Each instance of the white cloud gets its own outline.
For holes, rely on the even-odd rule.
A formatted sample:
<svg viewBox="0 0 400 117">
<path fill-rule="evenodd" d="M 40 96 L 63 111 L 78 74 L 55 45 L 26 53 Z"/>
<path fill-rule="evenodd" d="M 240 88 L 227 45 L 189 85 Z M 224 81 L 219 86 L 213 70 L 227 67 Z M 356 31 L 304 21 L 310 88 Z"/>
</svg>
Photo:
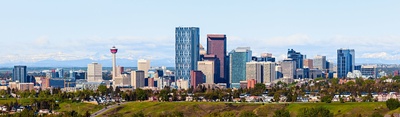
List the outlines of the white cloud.
<svg viewBox="0 0 400 117">
<path fill-rule="evenodd" d="M 386 52 L 378 52 L 376 53 L 363 53 L 361 57 L 362 58 L 367 58 L 376 59 L 391 60 L 400 60 L 400 54 L 389 54 Z"/>
<path fill-rule="evenodd" d="M 46 45 L 50 43 L 48 37 L 49 36 L 42 36 L 38 37 L 38 38 L 34 40 L 34 44 L 37 46 L 42 46 Z"/>
</svg>

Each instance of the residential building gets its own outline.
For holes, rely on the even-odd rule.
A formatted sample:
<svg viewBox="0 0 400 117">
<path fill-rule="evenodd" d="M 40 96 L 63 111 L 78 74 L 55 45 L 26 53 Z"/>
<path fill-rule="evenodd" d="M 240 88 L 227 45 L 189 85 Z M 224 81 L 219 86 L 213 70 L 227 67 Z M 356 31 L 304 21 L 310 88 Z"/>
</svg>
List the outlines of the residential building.
<svg viewBox="0 0 400 117">
<path fill-rule="evenodd" d="M 246 62 L 248 62 L 251 60 L 252 52 L 250 49 L 250 47 L 239 47 L 229 53 L 229 61 L 230 59 L 229 66 L 229 73 L 230 87 L 233 88 L 240 88 L 240 81 L 245 81 L 246 79 Z"/>
<path fill-rule="evenodd" d="M 199 28 L 197 27 L 176 27 L 175 34 L 175 78 L 178 79 L 190 80 L 190 71 L 193 70 L 197 70 L 197 60 L 198 62 L 200 58 L 199 51 Z"/>
<path fill-rule="evenodd" d="M 353 71 L 355 67 L 355 50 L 353 49 L 338 49 L 337 52 L 337 77 L 340 78 L 344 78 L 346 77 L 348 72 L 353 72 Z"/>
</svg>

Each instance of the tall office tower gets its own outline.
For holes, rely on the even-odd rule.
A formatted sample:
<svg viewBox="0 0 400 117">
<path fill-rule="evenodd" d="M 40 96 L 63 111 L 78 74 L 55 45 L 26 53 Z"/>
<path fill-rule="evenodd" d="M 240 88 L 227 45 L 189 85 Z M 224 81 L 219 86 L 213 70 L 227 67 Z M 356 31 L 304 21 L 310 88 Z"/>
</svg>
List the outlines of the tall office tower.
<svg viewBox="0 0 400 117">
<path fill-rule="evenodd" d="M 90 63 L 92 64 L 88 64 L 87 73 L 87 81 L 90 82 L 102 82 L 103 78 L 102 80 L 102 65 L 97 63 Z"/>
<path fill-rule="evenodd" d="M 303 68 L 306 68 L 313 69 L 313 60 L 311 59 L 304 59 L 303 61 L 304 65 Z"/>
<path fill-rule="evenodd" d="M 228 83 L 227 76 L 226 74 L 227 70 L 225 67 L 225 58 L 227 54 L 226 52 L 227 50 L 227 45 L 226 43 L 227 39 L 225 34 L 208 34 L 207 37 L 207 54 L 208 54 L 216 55 L 216 65 L 220 65 L 216 68 L 220 69 L 215 71 L 219 71 L 219 76 L 216 77 L 217 80 L 215 81 L 218 83 Z"/>
<path fill-rule="evenodd" d="M 117 75 L 116 60 L 116 54 L 118 51 L 118 50 L 114 45 L 110 50 L 110 51 L 112 54 L 112 79 L 114 80 Z"/>
<path fill-rule="evenodd" d="M 191 82 L 192 86 L 191 87 L 195 89 L 198 85 L 204 83 L 204 73 L 203 75 L 202 71 L 198 71 L 192 70 L 191 73 Z"/>
<path fill-rule="evenodd" d="M 247 62 L 246 65 L 246 80 L 250 80 L 252 79 L 256 80 L 257 83 L 261 83 L 265 82 L 263 80 L 263 76 L 262 63 L 260 62 L 250 61 L 252 62 Z"/>
<path fill-rule="evenodd" d="M 145 77 L 149 77 L 148 70 L 149 72 L 150 66 L 150 60 L 140 59 L 139 58 L 137 65 L 138 63 L 138 70 L 144 71 L 145 75 Z"/>
<path fill-rule="evenodd" d="M 346 77 L 348 72 L 353 72 L 355 65 L 355 50 L 353 49 L 338 49 L 337 52 L 337 76 L 338 78 L 342 78 Z"/>
<path fill-rule="evenodd" d="M 276 63 L 274 62 L 263 62 L 263 83 L 270 83 L 274 81 L 277 78 L 276 73 L 277 75 L 276 70 Z"/>
<path fill-rule="evenodd" d="M 250 47 L 238 47 L 238 48 L 234 50 L 229 53 L 229 73 L 230 79 L 229 77 L 230 83 L 230 87 L 233 88 L 240 88 L 240 81 L 245 81 L 246 79 L 246 62 L 248 62 L 250 61 L 252 56 L 252 52 L 250 49 Z"/>
<path fill-rule="evenodd" d="M 14 66 L 13 72 L 13 76 L 12 81 L 14 82 L 19 81 L 21 83 L 28 83 L 27 72 L 27 66 Z"/>
<path fill-rule="evenodd" d="M 198 61 L 198 71 L 200 71 L 204 74 L 206 81 L 205 79 L 205 83 L 209 83 L 212 84 L 216 83 L 215 81 L 216 75 L 214 71 L 215 67 L 214 61 Z"/>
<path fill-rule="evenodd" d="M 200 58 L 199 51 L 199 28 L 197 27 L 176 27 L 175 34 L 175 39 L 176 37 L 175 44 L 175 79 L 178 79 L 189 80 L 188 83 L 190 83 L 190 71 L 193 70 L 197 70 L 197 60 L 198 62 Z"/>
<path fill-rule="evenodd" d="M 140 88 L 145 86 L 145 82 L 144 71 L 137 70 L 139 71 L 131 71 L 131 86 L 135 89 Z"/>
<path fill-rule="evenodd" d="M 71 69 L 69 72 L 69 78 L 74 79 L 75 79 L 75 75 L 73 71 Z"/>
<path fill-rule="evenodd" d="M 293 59 L 291 60 L 296 61 L 296 69 L 299 68 L 303 68 L 303 60 L 304 56 L 299 52 L 297 52 L 292 49 L 288 49 L 288 58 Z"/>
<path fill-rule="evenodd" d="M 56 70 L 58 74 L 58 78 L 64 78 L 64 71 L 61 67 L 61 69 L 58 69 Z"/>
<path fill-rule="evenodd" d="M 291 78 L 291 79 L 295 78 L 296 74 L 296 61 L 295 61 L 291 59 L 286 59 L 282 61 L 281 66 L 282 70 L 283 78 Z"/>
<path fill-rule="evenodd" d="M 321 70 L 325 70 L 326 68 L 326 56 L 322 56 L 319 55 L 315 56 L 313 61 L 314 67 L 315 68 Z"/>
</svg>

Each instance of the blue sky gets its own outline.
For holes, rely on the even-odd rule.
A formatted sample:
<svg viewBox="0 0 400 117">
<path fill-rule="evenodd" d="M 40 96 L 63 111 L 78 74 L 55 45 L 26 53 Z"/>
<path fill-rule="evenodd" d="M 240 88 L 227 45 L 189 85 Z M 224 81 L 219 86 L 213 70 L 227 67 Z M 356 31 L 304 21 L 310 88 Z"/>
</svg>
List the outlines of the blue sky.
<svg viewBox="0 0 400 117">
<path fill-rule="evenodd" d="M 95 61 L 110 59 L 109 47 L 116 45 L 120 50 L 117 57 L 134 61 L 141 58 L 157 61 L 165 61 L 166 67 L 174 64 L 174 29 L 178 26 L 195 26 L 200 28 L 202 45 L 206 45 L 206 34 L 213 33 L 222 33 L 228 36 L 228 51 L 240 46 L 250 46 L 255 56 L 265 52 L 271 53 L 279 59 L 285 58 L 287 49 L 292 48 L 312 58 L 316 55 L 326 55 L 328 59 L 335 61 L 337 48 L 351 48 L 356 50 L 356 63 L 398 63 L 400 59 L 400 6 L 400 1 L 391 0 L 377 1 L 354 0 L 328 1 L 313 0 L 301 1 L 276 1 L 264 0 L 244 1 L 212 0 L 190 1 L 177 0 L 165 1 L 140 1 L 128 0 L 114 1 L 92 0 L 79 1 L 75 0 L 61 1 L 11 1 L 1 1 L 0 6 L 0 37 L 2 41 L 0 45 L 0 65 L 10 63 L 18 64 L 28 62 L 32 63 L 45 60 L 53 60 L 62 61 L 88 59 Z"/>
</svg>

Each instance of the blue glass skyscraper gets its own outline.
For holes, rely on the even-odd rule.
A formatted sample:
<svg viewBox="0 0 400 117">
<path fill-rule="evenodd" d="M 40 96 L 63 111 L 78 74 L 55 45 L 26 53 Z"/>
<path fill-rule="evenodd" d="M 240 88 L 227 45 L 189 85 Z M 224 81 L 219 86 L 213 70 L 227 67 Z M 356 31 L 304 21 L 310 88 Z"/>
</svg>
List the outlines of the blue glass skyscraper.
<svg viewBox="0 0 400 117">
<path fill-rule="evenodd" d="M 29 81 L 27 75 L 27 66 L 14 66 L 13 72 L 13 76 L 12 81 L 19 81 L 21 83 L 28 83 Z"/>
<path fill-rule="evenodd" d="M 188 80 L 190 84 L 190 71 L 193 70 L 197 70 L 197 62 L 198 62 L 200 58 L 199 51 L 199 28 L 197 27 L 176 27 L 175 34 L 176 41 L 175 44 L 175 79 L 181 79 Z"/>
<path fill-rule="evenodd" d="M 353 71 L 355 67 L 355 50 L 353 49 L 338 49 L 337 52 L 337 77 L 340 78 L 344 78 L 346 77 L 348 72 L 353 72 Z"/>
<path fill-rule="evenodd" d="M 252 57 L 252 52 L 250 49 L 250 47 L 238 47 L 237 49 L 230 52 L 229 55 L 229 62 L 230 60 L 229 67 L 229 73 L 230 87 L 233 88 L 240 88 L 240 81 L 245 81 L 246 79 L 246 62 L 247 62 L 251 61 Z"/>
<path fill-rule="evenodd" d="M 290 58 L 294 61 L 296 61 L 296 69 L 303 68 L 303 60 L 304 56 L 299 52 L 297 52 L 292 49 L 288 49 L 288 58 Z"/>
</svg>

